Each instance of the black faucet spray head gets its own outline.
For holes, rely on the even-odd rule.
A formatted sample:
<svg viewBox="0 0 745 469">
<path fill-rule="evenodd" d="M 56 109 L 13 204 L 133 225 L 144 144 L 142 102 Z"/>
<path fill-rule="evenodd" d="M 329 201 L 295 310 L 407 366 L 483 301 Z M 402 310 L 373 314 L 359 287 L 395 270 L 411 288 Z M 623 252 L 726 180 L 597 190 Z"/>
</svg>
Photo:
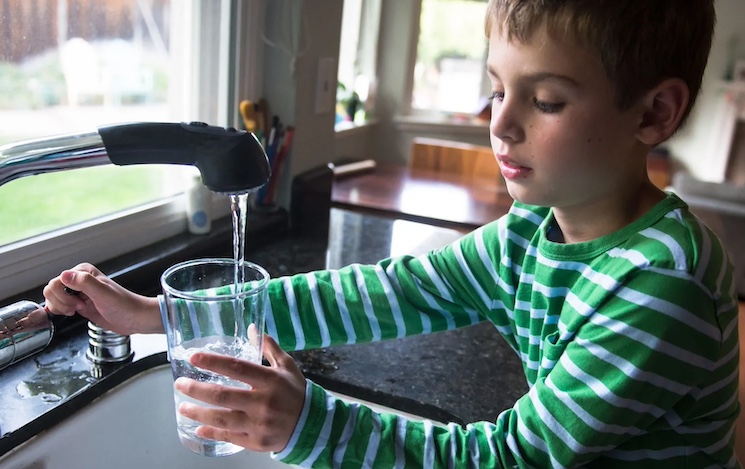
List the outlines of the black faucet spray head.
<svg viewBox="0 0 745 469">
<path fill-rule="evenodd" d="M 117 165 L 148 164 L 170 164 L 191 165 L 197 167 L 201 174 L 203 184 L 212 191 L 227 194 L 236 194 L 248 192 L 259 188 L 269 180 L 271 172 L 266 154 L 262 146 L 252 133 L 234 129 L 213 126 L 200 122 L 189 123 L 142 123 L 122 124 L 100 127 L 98 130 L 110 161 Z"/>
</svg>

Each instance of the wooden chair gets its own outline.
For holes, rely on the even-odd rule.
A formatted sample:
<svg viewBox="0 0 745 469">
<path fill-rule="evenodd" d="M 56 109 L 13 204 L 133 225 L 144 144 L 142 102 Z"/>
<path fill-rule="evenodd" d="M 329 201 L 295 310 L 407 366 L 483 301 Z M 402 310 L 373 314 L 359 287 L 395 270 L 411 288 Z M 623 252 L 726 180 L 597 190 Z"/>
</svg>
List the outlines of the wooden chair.
<svg viewBox="0 0 745 469">
<path fill-rule="evenodd" d="M 423 169 L 441 172 L 446 172 L 478 177 L 493 178 L 501 181 L 501 174 L 498 164 L 491 148 L 489 147 L 447 140 L 417 137 L 413 139 L 408 166 L 412 169 Z"/>
</svg>

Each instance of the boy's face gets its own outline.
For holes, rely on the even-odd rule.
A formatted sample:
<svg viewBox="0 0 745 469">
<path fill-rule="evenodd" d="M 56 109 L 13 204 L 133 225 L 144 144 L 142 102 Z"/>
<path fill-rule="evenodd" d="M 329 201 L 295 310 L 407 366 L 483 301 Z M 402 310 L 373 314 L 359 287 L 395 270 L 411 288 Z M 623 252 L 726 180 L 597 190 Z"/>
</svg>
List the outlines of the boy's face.
<svg viewBox="0 0 745 469">
<path fill-rule="evenodd" d="M 613 87 L 599 60 L 588 51 L 572 43 L 555 41 L 540 27 L 529 42 L 509 41 L 494 27 L 489 43 L 488 71 L 493 91 L 492 115 L 490 127 L 491 143 L 511 196 L 520 202 L 582 213 L 583 207 L 611 202 L 615 204 L 624 193 L 629 194 L 629 185 L 641 184 L 645 176 L 639 165 L 639 154 L 646 158 L 646 150 L 635 137 L 642 117 L 639 104 L 621 113 L 615 105 Z"/>
</svg>

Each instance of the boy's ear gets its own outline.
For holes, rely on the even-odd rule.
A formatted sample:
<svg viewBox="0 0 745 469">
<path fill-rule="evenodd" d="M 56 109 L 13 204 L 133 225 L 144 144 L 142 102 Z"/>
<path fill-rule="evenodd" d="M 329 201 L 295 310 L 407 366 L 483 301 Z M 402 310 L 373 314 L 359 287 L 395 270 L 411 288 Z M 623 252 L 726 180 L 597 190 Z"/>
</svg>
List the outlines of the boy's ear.
<svg viewBox="0 0 745 469">
<path fill-rule="evenodd" d="M 672 78 L 663 81 L 645 94 L 642 100 L 643 112 L 637 135 L 638 139 L 645 144 L 654 146 L 667 140 L 678 128 L 689 101 L 689 88 L 682 79 Z"/>
</svg>

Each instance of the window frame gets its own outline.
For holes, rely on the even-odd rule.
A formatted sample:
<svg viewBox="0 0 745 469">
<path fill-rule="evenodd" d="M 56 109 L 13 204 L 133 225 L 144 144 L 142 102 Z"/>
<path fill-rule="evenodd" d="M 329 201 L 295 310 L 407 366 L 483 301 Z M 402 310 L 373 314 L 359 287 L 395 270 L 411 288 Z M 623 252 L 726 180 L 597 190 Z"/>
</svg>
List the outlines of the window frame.
<svg viewBox="0 0 745 469">
<path fill-rule="evenodd" d="M 357 34 L 355 41 L 353 54 L 355 71 L 368 77 L 370 88 L 367 95 L 363 97 L 363 105 L 366 111 L 373 111 L 375 105 L 374 89 L 378 80 L 378 64 L 380 25 L 382 14 L 382 0 L 359 0 L 360 6 L 358 11 L 354 11 L 354 15 L 349 12 L 344 4 L 342 31 L 346 22 L 354 21 L 353 29 Z M 360 126 L 368 125 L 374 121 L 374 116 L 366 115 L 364 123 L 347 122 L 340 122 L 335 125 L 335 131 L 340 134 Z M 351 80 L 342 80 L 346 70 L 342 70 L 341 54 L 345 53 L 343 43 L 340 47 L 339 68 L 337 72 L 337 81 L 351 86 L 352 90 L 346 90 L 349 92 L 354 91 L 355 84 L 353 76 Z M 340 39 L 344 40 L 344 34 Z"/>
<path fill-rule="evenodd" d="M 418 121 L 424 124 L 428 123 L 437 122 L 448 121 L 453 113 L 434 109 L 416 108 L 412 104 L 414 93 L 415 79 L 414 79 L 417 60 L 418 47 L 420 32 L 420 24 L 422 12 L 422 4 L 424 0 L 417 0 L 416 5 L 416 9 L 412 12 L 409 43 L 409 50 L 408 59 L 406 65 L 406 79 L 402 99 L 400 117 L 401 120 L 410 122 L 414 121 Z M 480 93 L 484 96 L 489 96 L 491 90 L 491 86 L 486 71 L 486 67 L 484 67 L 481 80 Z M 488 46 L 484 49 L 483 59 L 485 65 L 488 53 Z M 463 128 L 464 124 L 458 124 L 458 128 Z"/>
<path fill-rule="evenodd" d="M 26 239 L 0 247 L 0 298 L 8 298 L 44 284 L 62 271 L 83 262 L 99 263 L 187 231 L 185 203 L 182 193 L 143 205 L 69 227 Z M 206 40 L 218 41 L 221 58 L 227 58 L 225 67 L 221 67 L 217 85 L 217 121 L 210 124 L 238 127 L 237 96 L 258 100 L 261 92 L 261 74 L 263 58 L 263 20 L 267 0 L 221 0 L 220 23 L 227 31 L 225 39 L 208 35 L 193 37 L 197 44 L 204 44 Z M 198 31 L 199 21 L 205 19 L 205 14 L 215 10 L 211 0 L 194 0 L 188 4 L 192 7 L 189 26 Z M 229 204 L 225 195 L 212 194 L 212 219 L 229 215 Z M 191 120 L 187 116 L 200 115 L 197 102 L 186 99 L 184 109 L 177 110 L 184 120 Z M 192 60 L 186 69 L 192 71 L 192 80 L 204 82 L 205 78 L 198 60 Z M 172 91 L 183 98 L 184 91 L 176 89 Z M 177 0 L 182 4 L 186 4 L 185 0 Z"/>
</svg>

